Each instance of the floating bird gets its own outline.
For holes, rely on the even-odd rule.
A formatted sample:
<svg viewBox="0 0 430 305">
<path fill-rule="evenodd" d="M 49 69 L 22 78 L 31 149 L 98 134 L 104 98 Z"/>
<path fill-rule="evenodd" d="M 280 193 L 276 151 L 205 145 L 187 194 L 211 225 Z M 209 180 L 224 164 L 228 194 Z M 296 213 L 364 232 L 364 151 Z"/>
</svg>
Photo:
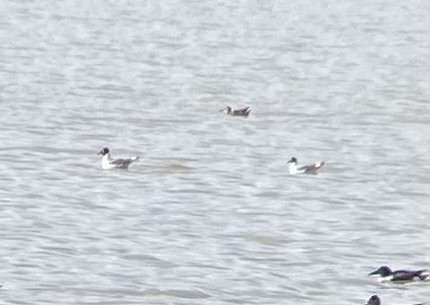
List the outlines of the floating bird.
<svg viewBox="0 0 430 305">
<path fill-rule="evenodd" d="M 372 295 L 367 302 L 366 305 L 381 305 L 381 301 L 379 297 L 376 295 Z M 418 304 L 414 304 L 417 305 L 427 305 L 430 303 L 420 303 Z"/>
<path fill-rule="evenodd" d="M 368 274 L 370 276 L 375 275 L 379 275 L 378 280 L 380 282 L 411 282 L 415 281 L 426 280 L 429 276 L 428 270 L 424 269 L 420 270 L 400 270 L 392 271 L 389 267 L 385 266 L 381 266 L 381 267 L 374 271 Z"/>
<path fill-rule="evenodd" d="M 226 115 L 237 116 L 248 116 L 251 110 L 249 107 L 243 108 L 244 109 L 231 110 L 233 109 L 229 106 L 228 106 L 223 110 Z"/>
<path fill-rule="evenodd" d="M 102 161 L 102 169 L 128 169 L 129 165 L 134 162 L 140 159 L 138 158 L 140 157 L 134 157 L 127 159 L 112 159 L 109 148 L 105 147 L 97 154 L 103 156 Z"/>
<path fill-rule="evenodd" d="M 366 305 L 381 305 L 381 301 L 379 297 L 376 295 L 372 295 L 367 302 Z"/>
<path fill-rule="evenodd" d="M 317 174 L 319 169 L 324 166 L 325 162 L 321 161 L 310 165 L 300 166 L 297 165 L 297 160 L 294 156 L 286 163 L 289 164 L 289 173 L 290 175 L 303 174 L 312 174 L 316 175 Z"/>
</svg>

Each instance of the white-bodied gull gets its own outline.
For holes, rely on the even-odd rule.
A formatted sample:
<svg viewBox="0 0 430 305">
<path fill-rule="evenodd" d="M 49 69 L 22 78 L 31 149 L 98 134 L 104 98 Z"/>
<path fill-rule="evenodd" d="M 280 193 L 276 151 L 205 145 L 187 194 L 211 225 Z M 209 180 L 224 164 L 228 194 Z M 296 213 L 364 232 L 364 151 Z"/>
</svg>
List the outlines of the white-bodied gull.
<svg viewBox="0 0 430 305">
<path fill-rule="evenodd" d="M 126 159 L 112 159 L 109 148 L 105 147 L 97 154 L 103 156 L 102 161 L 102 169 L 128 169 L 129 165 L 138 160 L 139 160 L 139 157 L 133 157 Z"/>
<path fill-rule="evenodd" d="M 290 175 L 303 174 L 312 174 L 316 175 L 317 174 L 319 169 L 324 166 L 325 162 L 323 161 L 314 163 L 314 164 L 302 166 L 298 166 L 297 158 L 293 157 L 288 161 L 289 167 L 289 173 Z"/>
</svg>

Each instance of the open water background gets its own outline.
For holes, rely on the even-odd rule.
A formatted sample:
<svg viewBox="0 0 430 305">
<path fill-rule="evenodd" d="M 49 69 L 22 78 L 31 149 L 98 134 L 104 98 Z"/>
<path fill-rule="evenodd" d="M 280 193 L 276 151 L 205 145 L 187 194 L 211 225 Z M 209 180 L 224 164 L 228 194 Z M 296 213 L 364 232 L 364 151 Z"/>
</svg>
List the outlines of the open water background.
<svg viewBox="0 0 430 305">
<path fill-rule="evenodd" d="M 366 275 L 384 263 L 395 268 L 430 268 L 430 78 L 430 2 L 425 0 L 395 1 L 384 0 L 200 1 L 0 0 L 0 286 L 0 304 L 364 304 L 371 294 L 379 294 L 385 304 L 408 304 L 430 300 L 430 283 L 386 287 Z M 141 156 L 142 161 L 126 171 L 102 171 L 98 151 L 108 145 L 114 157 Z M 326 160 L 326 169 L 318 176 L 288 176 L 286 162 L 294 155 L 303 163 Z M 225 117 L 219 110 L 226 106 L 252 106 L 251 115 L 248 119 Z"/>
</svg>

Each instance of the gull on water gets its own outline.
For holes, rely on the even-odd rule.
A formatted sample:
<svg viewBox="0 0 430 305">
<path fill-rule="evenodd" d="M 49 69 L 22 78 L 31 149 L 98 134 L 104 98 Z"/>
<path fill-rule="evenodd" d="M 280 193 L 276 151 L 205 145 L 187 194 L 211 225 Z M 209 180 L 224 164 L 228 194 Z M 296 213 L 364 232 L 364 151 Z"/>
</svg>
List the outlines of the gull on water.
<svg viewBox="0 0 430 305">
<path fill-rule="evenodd" d="M 228 106 L 223 110 L 226 115 L 235 116 L 248 116 L 251 110 L 249 107 L 248 107 L 241 109 L 231 110 L 233 109 L 229 106 Z"/>
<path fill-rule="evenodd" d="M 302 166 L 298 166 L 298 162 L 296 158 L 294 157 L 293 157 L 286 163 L 289 164 L 289 173 L 290 175 L 303 174 L 312 174 L 316 175 L 317 174 L 319 169 L 320 169 L 324 166 L 325 162 L 323 161 L 314 163 L 314 164 Z"/>
<path fill-rule="evenodd" d="M 98 151 L 98 155 L 102 155 L 102 169 L 128 169 L 129 165 L 138 160 L 139 160 L 139 157 L 133 157 L 126 159 L 112 159 L 109 148 L 105 147 L 99 153 Z"/>
</svg>

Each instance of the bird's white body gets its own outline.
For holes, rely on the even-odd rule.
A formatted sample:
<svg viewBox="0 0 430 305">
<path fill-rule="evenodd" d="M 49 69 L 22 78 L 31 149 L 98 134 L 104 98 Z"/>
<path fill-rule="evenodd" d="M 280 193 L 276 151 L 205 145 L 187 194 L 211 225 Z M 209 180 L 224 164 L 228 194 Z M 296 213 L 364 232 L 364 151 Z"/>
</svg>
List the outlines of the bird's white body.
<svg viewBox="0 0 430 305">
<path fill-rule="evenodd" d="M 110 155 L 110 153 L 105 155 L 104 155 L 102 159 L 102 169 L 111 169 L 115 168 L 115 165 L 111 163 L 112 159 Z"/>
<path fill-rule="evenodd" d="M 393 276 L 391 275 L 387 276 L 384 277 L 382 276 L 377 277 L 376 280 L 381 283 L 390 282 L 393 278 Z"/>
<path fill-rule="evenodd" d="M 292 175 L 300 174 L 306 172 L 302 169 L 303 170 L 299 170 L 296 163 L 290 163 L 289 166 L 289 174 Z"/>
</svg>

